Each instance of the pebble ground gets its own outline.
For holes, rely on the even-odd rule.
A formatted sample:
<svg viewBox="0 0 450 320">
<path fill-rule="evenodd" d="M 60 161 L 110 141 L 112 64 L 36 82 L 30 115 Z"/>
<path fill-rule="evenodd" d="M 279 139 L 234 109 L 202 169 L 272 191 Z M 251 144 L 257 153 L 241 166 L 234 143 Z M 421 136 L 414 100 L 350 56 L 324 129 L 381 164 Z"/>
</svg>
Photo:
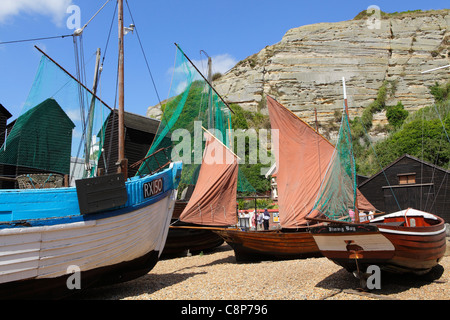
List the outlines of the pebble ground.
<svg viewBox="0 0 450 320">
<path fill-rule="evenodd" d="M 161 259 L 154 268 L 144 276 L 129 282 L 89 290 L 77 296 L 76 299 L 115 300 L 450 300 L 450 241 L 447 239 L 447 254 L 430 273 L 423 276 L 382 274 L 381 289 L 375 289 L 365 294 L 357 290 L 360 286 L 358 279 L 344 269 L 325 258 L 315 258 L 281 261 L 270 261 L 255 263 L 236 263 L 233 250 L 226 243 L 211 252 L 185 256 Z"/>
</svg>

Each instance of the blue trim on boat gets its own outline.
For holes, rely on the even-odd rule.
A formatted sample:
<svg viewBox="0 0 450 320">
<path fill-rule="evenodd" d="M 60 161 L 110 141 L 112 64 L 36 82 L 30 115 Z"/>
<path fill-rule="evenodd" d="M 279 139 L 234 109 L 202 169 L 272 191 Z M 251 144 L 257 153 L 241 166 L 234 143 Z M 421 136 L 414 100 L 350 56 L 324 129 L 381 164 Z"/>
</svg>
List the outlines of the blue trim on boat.
<svg viewBox="0 0 450 320">
<path fill-rule="evenodd" d="M 14 228 L 35 227 L 50 226 L 54 225 L 74 223 L 78 222 L 87 221 L 98 220 L 112 217 L 129 213 L 150 205 L 157 202 L 170 195 L 172 190 L 167 190 L 167 191 L 156 196 L 141 204 L 97 213 L 93 213 L 84 215 L 76 215 L 61 217 L 53 218 L 35 219 L 23 220 L 19 220 L 8 222 L 0 222 L 0 229 Z"/>
<path fill-rule="evenodd" d="M 166 169 L 159 173 L 141 178 L 137 177 L 130 178 L 126 183 L 128 198 L 127 203 L 121 207 L 101 212 L 83 215 L 80 213 L 76 189 L 75 187 L 68 188 L 44 189 L 0 190 L 0 229 L 11 228 L 18 228 L 62 224 L 101 219 L 128 213 L 159 201 L 170 194 L 170 192 L 178 187 L 182 166 L 181 162 L 173 163 L 173 167 Z M 143 189 L 144 184 L 160 178 L 164 178 L 163 189 L 161 193 L 145 198 Z"/>
</svg>

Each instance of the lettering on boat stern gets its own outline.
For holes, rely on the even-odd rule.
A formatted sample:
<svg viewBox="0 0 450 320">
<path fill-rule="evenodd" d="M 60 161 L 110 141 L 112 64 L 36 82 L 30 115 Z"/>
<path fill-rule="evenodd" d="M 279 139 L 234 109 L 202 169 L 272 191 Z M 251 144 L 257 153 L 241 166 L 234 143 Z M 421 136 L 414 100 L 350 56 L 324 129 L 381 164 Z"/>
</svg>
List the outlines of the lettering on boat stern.
<svg viewBox="0 0 450 320">
<path fill-rule="evenodd" d="M 144 183 L 143 186 L 144 198 L 146 198 L 154 196 L 163 192 L 163 178 L 158 178 L 160 179 L 156 179 L 149 182 Z"/>
</svg>

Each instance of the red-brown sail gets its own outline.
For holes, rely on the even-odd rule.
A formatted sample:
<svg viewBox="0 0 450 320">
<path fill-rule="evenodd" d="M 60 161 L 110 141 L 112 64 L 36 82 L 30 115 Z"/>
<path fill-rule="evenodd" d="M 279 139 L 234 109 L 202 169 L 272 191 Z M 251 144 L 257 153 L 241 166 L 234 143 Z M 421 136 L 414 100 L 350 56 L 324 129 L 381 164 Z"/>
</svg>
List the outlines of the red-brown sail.
<svg viewBox="0 0 450 320">
<path fill-rule="evenodd" d="M 313 217 L 314 212 L 310 215 L 312 210 L 323 179 L 334 151 L 334 146 L 306 123 L 271 97 L 267 97 L 267 102 L 272 128 L 278 130 L 279 137 L 278 144 L 274 146 L 278 149 L 277 166 L 277 176 L 278 200 L 280 211 L 279 217 L 281 226 L 285 228 L 298 228 L 307 224 L 305 216 Z M 366 210 L 376 210 L 358 191 L 358 208 Z"/>
<path fill-rule="evenodd" d="M 207 226 L 227 226 L 237 224 L 236 203 L 237 182 L 238 170 L 237 156 L 218 140 L 207 131 L 205 131 L 206 145 L 204 153 L 197 183 L 193 193 L 188 203 L 180 216 L 180 220 L 185 222 Z"/>
</svg>

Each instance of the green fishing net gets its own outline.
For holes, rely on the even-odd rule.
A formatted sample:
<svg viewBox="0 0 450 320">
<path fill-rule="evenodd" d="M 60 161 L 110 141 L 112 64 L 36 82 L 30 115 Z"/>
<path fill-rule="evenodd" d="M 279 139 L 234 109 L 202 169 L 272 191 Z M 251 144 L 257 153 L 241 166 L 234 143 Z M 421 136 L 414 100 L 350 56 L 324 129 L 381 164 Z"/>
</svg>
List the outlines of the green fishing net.
<svg viewBox="0 0 450 320">
<path fill-rule="evenodd" d="M 93 175 L 98 161 L 98 155 L 102 145 L 101 137 L 92 136 L 98 132 L 102 132 L 101 128 L 110 111 L 105 105 L 98 100 L 58 66 L 46 57 L 42 56 L 34 81 L 21 113 L 7 132 L 7 138 L 0 150 L 0 163 L 20 167 L 22 173 L 29 168 L 69 175 L 79 178 Z"/>
<path fill-rule="evenodd" d="M 355 163 L 353 155 L 350 126 L 347 114 L 344 109 L 343 112 L 339 134 L 335 149 L 319 191 L 314 208 L 318 210 L 329 218 L 334 220 L 336 219 L 349 220 L 349 210 L 355 211 L 355 204 L 357 185 Z"/>
<path fill-rule="evenodd" d="M 231 149 L 232 137 L 231 111 L 228 107 L 199 73 L 191 64 L 184 54 L 181 48 L 177 47 L 172 83 L 168 99 L 161 104 L 162 113 L 160 125 L 154 141 L 147 155 L 147 159 L 140 165 L 137 175 L 149 174 L 155 170 L 162 164 L 167 163 L 166 155 L 170 155 L 170 161 L 183 161 L 183 169 L 181 181 L 181 188 L 187 185 L 196 183 L 202 159 L 205 142 L 203 138 L 203 127 L 217 137 L 222 143 Z M 240 177 L 241 190 L 251 191 L 253 188 L 244 177 Z M 165 153 L 157 151 L 165 149 Z"/>
</svg>

